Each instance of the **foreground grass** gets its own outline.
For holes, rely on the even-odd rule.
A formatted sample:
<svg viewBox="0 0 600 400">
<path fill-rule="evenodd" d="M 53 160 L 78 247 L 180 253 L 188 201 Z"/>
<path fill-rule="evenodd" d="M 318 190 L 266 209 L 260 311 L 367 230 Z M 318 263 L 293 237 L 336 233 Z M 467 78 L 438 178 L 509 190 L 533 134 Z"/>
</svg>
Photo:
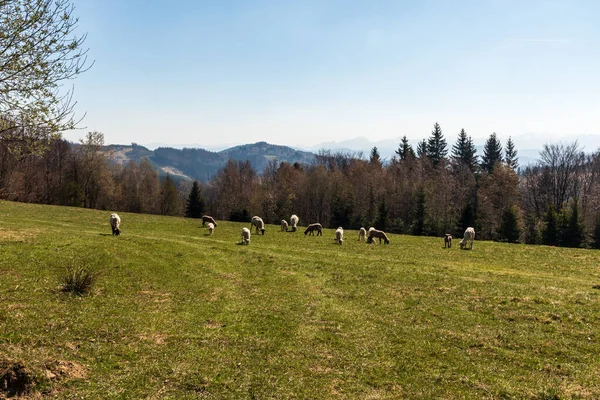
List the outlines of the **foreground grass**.
<svg viewBox="0 0 600 400">
<path fill-rule="evenodd" d="M 109 212 L 0 202 L 0 359 L 20 360 L 36 375 L 36 394 L 61 398 L 191 398 L 445 398 L 529 398 L 533 399 L 600 398 L 600 322 L 598 252 L 475 241 L 474 251 L 443 249 L 443 239 L 391 235 L 390 246 L 358 244 L 356 231 L 347 231 L 343 247 L 334 244 L 334 230 L 325 230 L 322 238 L 282 232 L 275 226 L 267 226 L 266 236 L 253 235 L 250 246 L 239 246 L 241 224 L 220 221 L 212 238 L 197 220 L 122 213 L 122 237 L 110 236 Z M 94 267 L 101 275 L 89 296 L 75 296 L 58 291 L 60 273 L 73 261 Z"/>
</svg>

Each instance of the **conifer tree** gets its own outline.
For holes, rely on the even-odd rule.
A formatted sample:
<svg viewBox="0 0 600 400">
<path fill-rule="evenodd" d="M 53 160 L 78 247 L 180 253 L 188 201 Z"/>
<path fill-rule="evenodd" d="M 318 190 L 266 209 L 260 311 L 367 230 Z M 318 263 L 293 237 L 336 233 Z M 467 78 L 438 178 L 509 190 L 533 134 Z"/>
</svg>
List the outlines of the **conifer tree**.
<svg viewBox="0 0 600 400">
<path fill-rule="evenodd" d="M 426 154 L 428 158 L 432 161 L 433 165 L 437 165 L 444 159 L 445 159 L 448 152 L 447 148 L 447 144 L 442 132 L 440 125 L 436 122 L 429 138 L 427 142 L 426 149 Z"/>
<path fill-rule="evenodd" d="M 558 217 L 556 212 L 553 206 L 550 206 L 545 214 L 544 219 L 546 225 L 543 231 L 542 238 L 542 243 L 546 245 L 555 246 L 557 245 L 558 233 Z"/>
<path fill-rule="evenodd" d="M 476 149 L 474 145 L 471 137 L 467 135 L 464 129 L 461 129 L 457 141 L 453 146 L 451 156 L 454 161 L 459 164 L 461 163 L 467 166 L 471 171 L 475 171 L 477 168 L 477 160 Z"/>
<path fill-rule="evenodd" d="M 423 189 L 421 189 L 417 192 L 416 199 L 416 204 L 412 227 L 412 234 L 418 236 L 424 234 L 425 218 L 425 194 Z"/>
<path fill-rule="evenodd" d="M 410 157 L 415 157 L 415 152 L 412 147 L 409 143 L 407 137 L 403 136 L 400 143 L 399 148 L 394 152 L 399 156 L 400 160 L 408 159 L 406 158 Z"/>
<path fill-rule="evenodd" d="M 427 143 L 426 139 L 424 139 L 418 143 L 416 153 L 417 151 L 417 156 L 420 158 L 425 158 L 427 154 Z"/>
<path fill-rule="evenodd" d="M 370 163 L 381 167 L 382 165 L 379 152 L 376 146 L 374 146 L 371 151 L 370 156 Z"/>
<path fill-rule="evenodd" d="M 561 230 L 560 246 L 580 248 L 584 240 L 584 226 L 580 219 L 579 215 L 578 202 L 577 198 L 573 198 L 571 202 L 569 214 L 567 216 L 565 211 L 564 224 Z"/>
<path fill-rule="evenodd" d="M 501 223 L 500 228 L 498 233 L 501 239 L 505 239 L 510 243 L 518 242 L 520 236 L 520 232 L 518 210 L 517 206 L 507 207 L 503 213 L 501 219 Z"/>
<path fill-rule="evenodd" d="M 160 210 L 162 215 L 176 215 L 178 211 L 179 193 L 175 184 L 172 178 L 168 175 L 161 181 L 161 190 L 160 197 L 161 195 Z"/>
<path fill-rule="evenodd" d="M 481 163 L 481 169 L 486 172 L 491 173 L 491 172 L 496 164 L 497 163 L 502 161 L 502 148 L 501 144 L 496 135 L 496 133 L 492 133 L 485 143 L 484 148 L 484 152 Z"/>
<path fill-rule="evenodd" d="M 511 137 L 509 137 L 509 138 L 506 145 L 505 154 L 505 162 L 508 167 L 513 169 L 515 171 L 518 167 L 517 150 L 515 149 L 514 142 L 513 142 Z"/>
<path fill-rule="evenodd" d="M 204 211 L 204 201 L 201 195 L 200 190 L 199 183 L 196 181 L 194 181 L 186 204 L 186 211 L 185 216 L 189 218 L 201 218 Z"/>
<path fill-rule="evenodd" d="M 594 231 L 593 235 L 592 248 L 596 249 L 600 249 L 600 214 L 598 214 L 595 219 L 595 224 Z"/>
</svg>

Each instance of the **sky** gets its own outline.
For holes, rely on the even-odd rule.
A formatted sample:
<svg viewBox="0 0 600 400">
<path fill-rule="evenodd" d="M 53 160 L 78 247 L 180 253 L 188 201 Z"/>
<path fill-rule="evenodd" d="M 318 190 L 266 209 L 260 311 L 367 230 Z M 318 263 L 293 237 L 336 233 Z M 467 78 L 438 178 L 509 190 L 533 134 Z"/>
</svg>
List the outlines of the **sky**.
<svg viewBox="0 0 600 400">
<path fill-rule="evenodd" d="M 81 34 L 86 33 L 89 59 L 94 61 L 92 68 L 73 81 L 77 116 L 84 116 L 81 129 L 63 134 L 69 140 L 81 139 L 87 131 L 102 131 L 107 144 L 158 143 L 169 145 L 194 144 L 205 148 L 265 141 L 275 144 L 310 147 L 322 142 L 340 141 L 361 136 L 373 141 L 407 136 L 412 144 L 429 135 L 435 122 L 439 122 L 450 145 L 462 127 L 480 144 L 494 131 L 502 141 L 512 136 L 519 148 L 519 140 L 533 142 L 568 140 L 583 134 L 600 139 L 600 23 L 600 2 L 596 0 L 397 0 L 361 1 L 349 0 L 255 1 L 217 0 L 73 0 Z"/>
</svg>

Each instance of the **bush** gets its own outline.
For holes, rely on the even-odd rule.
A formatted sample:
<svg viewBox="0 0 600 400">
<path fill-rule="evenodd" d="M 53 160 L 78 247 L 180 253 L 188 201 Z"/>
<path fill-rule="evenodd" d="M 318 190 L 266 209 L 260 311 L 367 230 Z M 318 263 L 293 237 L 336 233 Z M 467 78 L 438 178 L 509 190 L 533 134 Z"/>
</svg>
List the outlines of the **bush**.
<svg viewBox="0 0 600 400">
<path fill-rule="evenodd" d="M 59 278 L 61 286 L 61 290 L 65 292 L 70 292 L 78 295 L 82 295 L 90 292 L 94 284 L 97 280 L 99 273 L 89 266 L 85 265 L 75 265 L 72 263 L 64 269 L 62 274 Z"/>
</svg>

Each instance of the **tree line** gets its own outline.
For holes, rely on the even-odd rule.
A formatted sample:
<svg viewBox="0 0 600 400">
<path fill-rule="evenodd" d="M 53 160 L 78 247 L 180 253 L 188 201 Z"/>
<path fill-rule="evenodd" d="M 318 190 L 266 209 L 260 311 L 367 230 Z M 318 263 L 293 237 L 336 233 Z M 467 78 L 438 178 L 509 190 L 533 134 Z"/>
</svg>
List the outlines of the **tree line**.
<svg viewBox="0 0 600 400">
<path fill-rule="evenodd" d="M 450 149 L 437 122 L 429 137 L 412 146 L 404 135 L 391 161 L 383 162 L 375 146 L 367 158 L 360 152 L 335 152 L 320 150 L 313 164 L 291 164 L 274 160 L 259 174 L 248 161 L 230 161 L 212 180 L 204 184 L 178 180 L 168 175 L 161 177 L 149 161 L 114 163 L 100 151 L 104 143 L 102 133 L 90 132 L 76 147 L 61 139 L 50 140 L 42 146 L 46 151 L 28 154 L 11 152 L 10 144 L 0 140 L 0 196 L 11 200 L 133 212 L 198 217 L 206 213 L 218 219 L 248 222 L 253 215 L 260 215 L 266 223 L 276 224 L 294 214 L 299 215 L 304 224 L 320 221 L 325 227 L 354 229 L 371 226 L 393 233 L 440 236 L 448 232 L 459 237 L 469 225 L 475 227 L 478 238 L 483 239 L 574 247 L 600 247 L 600 151 L 587 155 L 577 143 L 544 144 L 538 163 L 519 169 L 516 146 L 510 138 L 504 146 L 493 132 L 486 141 L 482 154 L 478 155 L 472 139 L 463 129 Z"/>
</svg>

